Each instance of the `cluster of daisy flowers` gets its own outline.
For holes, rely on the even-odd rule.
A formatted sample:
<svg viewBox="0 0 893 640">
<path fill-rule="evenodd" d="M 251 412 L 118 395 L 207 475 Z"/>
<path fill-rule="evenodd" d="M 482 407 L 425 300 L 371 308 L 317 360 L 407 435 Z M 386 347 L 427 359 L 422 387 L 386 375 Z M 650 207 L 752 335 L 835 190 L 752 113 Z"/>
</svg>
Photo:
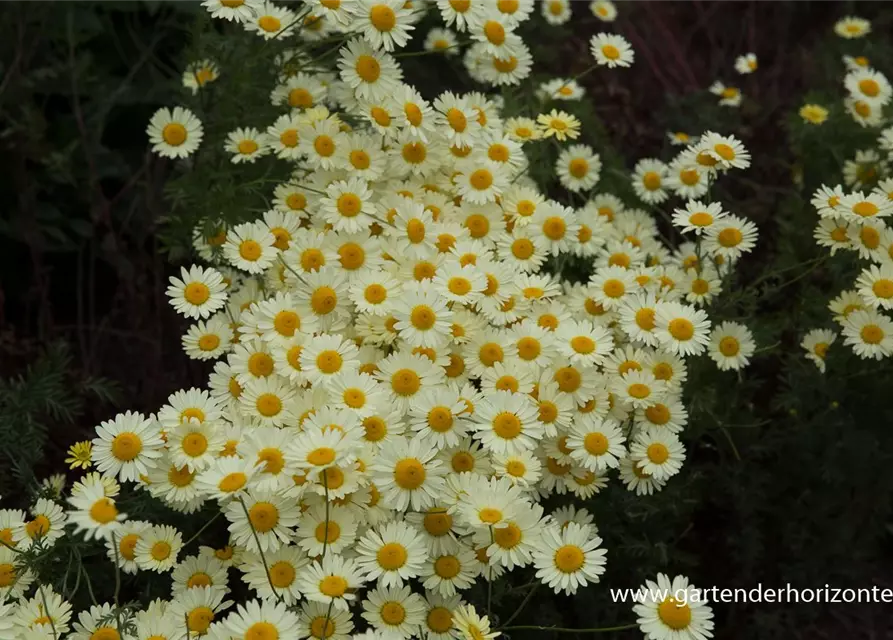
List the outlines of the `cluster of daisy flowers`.
<svg viewBox="0 0 893 640">
<path fill-rule="evenodd" d="M 860 191 L 846 192 L 840 184 L 832 188 L 822 186 L 814 195 L 812 203 L 821 217 L 813 235 L 819 245 L 828 248 L 832 256 L 840 251 L 855 253 L 865 266 L 856 278 L 852 288 L 844 291 L 830 302 L 829 308 L 843 335 L 844 341 L 858 356 L 868 359 L 880 359 L 893 355 L 893 321 L 886 312 L 893 308 L 893 232 L 884 221 L 893 213 L 893 179 L 882 180 L 871 192 Z M 815 328 L 805 336 L 802 345 L 810 359 L 824 372 L 827 352 L 838 336 L 836 331 Z"/>
<path fill-rule="evenodd" d="M 893 355 L 893 324 L 887 312 L 893 308 L 893 231 L 887 221 L 893 212 L 893 179 L 889 178 L 889 162 L 893 149 L 893 126 L 880 131 L 875 148 L 856 151 L 854 159 L 845 161 L 842 168 L 843 183 L 832 187 L 822 186 L 814 194 L 811 202 L 820 217 L 814 232 L 814 239 L 833 256 L 839 252 L 853 253 L 864 266 L 855 279 L 852 288 L 842 292 L 828 304 L 838 329 L 817 328 L 808 332 L 800 343 L 807 356 L 824 373 L 828 349 L 842 333 L 844 343 L 863 359 L 881 359 Z M 868 58 L 861 56 L 845 56 L 843 61 L 847 69 L 843 83 L 848 95 L 845 101 L 846 110 L 857 123 L 867 128 L 879 127 L 884 121 L 883 111 L 893 95 L 893 88 L 883 74 L 871 68 Z M 848 17 L 836 23 L 835 32 L 848 40 L 860 38 L 870 33 L 870 23 L 862 18 Z M 817 105 L 805 105 L 799 114 L 809 122 L 820 125 L 827 117 L 827 110 Z"/>
<path fill-rule="evenodd" d="M 843 63 L 848 71 L 842 81 L 847 95 L 844 100 L 844 108 L 851 118 L 862 127 L 871 128 L 880 126 L 885 122 L 883 110 L 890 101 L 893 90 L 888 80 L 883 74 L 872 68 L 869 58 L 864 55 L 843 55 Z M 872 31 L 870 22 L 864 19 L 850 16 L 839 20 L 833 28 L 837 35 L 848 40 L 861 39 Z M 824 105 L 809 103 L 800 108 L 799 114 L 805 122 L 814 125 L 821 125 L 828 119 L 829 111 Z M 847 161 L 850 166 L 863 166 L 881 159 L 874 151 L 859 151 L 855 161 Z"/>
<path fill-rule="evenodd" d="M 580 505 L 614 480 L 639 496 L 661 491 L 683 467 L 687 451 L 680 438 L 689 417 L 682 398 L 689 358 L 707 356 L 722 370 L 746 367 L 756 348 L 749 329 L 735 322 L 711 323 L 707 309 L 756 240 L 755 226 L 709 199 L 709 186 L 727 172 L 748 168 L 751 156 L 737 138 L 708 131 L 688 142 L 669 162 L 643 158 L 631 172 L 637 205 L 596 190 L 602 165 L 597 150 L 580 142 L 580 120 L 561 110 L 509 117 L 497 95 L 445 92 L 429 101 L 404 80 L 394 51 L 408 43 L 426 7 L 395 0 L 318 1 L 296 10 L 254 0 L 205 0 L 209 12 L 267 38 L 344 36 L 335 72 L 289 71 L 302 52 L 276 57 L 283 73 L 269 100 L 283 111 L 273 124 L 246 122 L 220 142 L 236 166 L 272 154 L 293 172 L 272 194 L 272 208 L 254 221 L 196 227 L 193 245 L 202 262 L 183 269 L 166 290 L 173 309 L 193 322 L 181 340 L 187 356 L 214 364 L 206 387 L 176 391 L 155 414 L 123 413 L 97 427 L 95 440 L 72 447 L 72 463 L 89 470 L 62 499 L 39 498 L 27 512 L 0 509 L 0 637 L 165 639 L 410 638 L 489 640 L 502 632 L 472 603 L 471 588 L 525 570 L 557 593 L 572 594 L 601 578 L 608 558 L 592 514 Z M 169 574 L 171 595 L 139 611 L 100 603 L 74 617 L 70 604 L 17 560 L 33 544 L 49 550 L 68 530 L 102 545 L 116 572 Z M 516 30 L 536 9 L 530 0 L 491 3 L 439 0 L 435 8 L 444 21 L 425 36 L 425 49 L 450 54 L 461 38 L 472 40 L 463 60 L 473 80 L 489 86 L 518 83 L 528 75 L 532 58 Z M 196 547 L 175 525 L 129 518 L 118 510 L 121 492 L 140 492 L 185 516 L 211 511 L 225 545 Z M 711 612 L 669 599 L 636 605 L 640 627 L 648 638 L 711 636 Z M 160 110 L 149 124 L 150 141 L 159 155 L 183 159 L 208 142 L 198 117 L 179 107 Z M 554 166 L 557 182 L 583 204 L 575 208 L 552 198 L 527 176 L 525 145 L 552 139 L 560 150 Z M 611 69 L 632 65 L 633 50 L 621 36 L 599 33 L 589 42 L 595 65 Z M 183 85 L 195 93 L 227 71 L 206 59 L 187 68 Z M 584 90 L 572 79 L 539 86 L 542 102 L 580 99 Z M 562 279 L 559 266 L 570 256 L 592 268 L 587 280 L 576 284 Z M 542 2 L 540 16 L 555 25 L 570 18 L 569 2 Z M 659 211 L 686 241 L 678 246 L 665 240 L 655 216 L 638 205 Z M 593 2 L 590 11 L 607 23 L 617 14 L 611 2 Z M 232 602 L 234 573 L 250 592 L 249 601 Z"/>
</svg>

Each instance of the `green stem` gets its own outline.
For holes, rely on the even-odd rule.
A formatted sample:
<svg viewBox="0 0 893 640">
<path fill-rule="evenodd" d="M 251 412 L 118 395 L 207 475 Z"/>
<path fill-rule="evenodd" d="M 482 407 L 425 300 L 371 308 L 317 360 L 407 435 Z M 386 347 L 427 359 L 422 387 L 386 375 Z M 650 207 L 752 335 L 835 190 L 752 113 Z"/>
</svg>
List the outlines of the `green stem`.
<svg viewBox="0 0 893 640">
<path fill-rule="evenodd" d="M 531 630 L 550 631 L 558 633 L 599 633 L 612 632 L 638 628 L 638 623 L 630 623 L 630 624 L 608 627 L 583 629 L 579 629 L 556 627 L 551 627 L 531 625 L 511 626 L 502 627 L 497 630 L 501 632 L 513 630 Z"/>
<path fill-rule="evenodd" d="M 272 580 L 268 565 L 262 548 L 260 544 L 259 537 L 250 518 L 249 513 L 243 499 L 240 497 L 238 499 L 250 528 L 262 562 L 268 582 L 275 597 L 280 601 L 282 600 L 281 595 L 277 592 Z"/>
<path fill-rule="evenodd" d="M 534 594 L 541 585 L 541 582 L 537 582 L 524 598 L 518 607 L 512 615 L 503 623 L 507 626 L 521 613 L 526 605 L 530 600 Z"/>
<path fill-rule="evenodd" d="M 118 542 L 113 532 L 111 536 L 112 542 L 112 546 L 114 554 L 114 564 L 115 586 L 113 597 L 113 599 L 115 606 L 115 613 L 116 627 L 120 636 L 121 632 L 119 597 L 121 584 L 120 573 L 118 547 Z"/>
<path fill-rule="evenodd" d="M 50 612 L 45 596 L 44 591 L 42 585 L 39 589 L 39 591 L 43 606 L 45 612 L 48 618 L 53 635 L 54 640 L 58 640 L 58 633 L 55 627 L 54 623 L 53 618 L 50 614 Z"/>
<path fill-rule="evenodd" d="M 195 540 L 220 516 L 222 512 L 219 511 L 207 522 L 191 537 L 182 545 L 185 547 Z"/>
</svg>

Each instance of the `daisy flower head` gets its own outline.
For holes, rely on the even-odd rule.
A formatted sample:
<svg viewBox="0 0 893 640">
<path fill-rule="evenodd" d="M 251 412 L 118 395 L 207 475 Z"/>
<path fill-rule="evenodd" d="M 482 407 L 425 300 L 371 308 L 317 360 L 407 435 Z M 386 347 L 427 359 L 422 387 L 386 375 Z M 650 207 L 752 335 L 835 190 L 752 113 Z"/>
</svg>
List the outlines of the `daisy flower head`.
<svg viewBox="0 0 893 640">
<path fill-rule="evenodd" d="M 561 25 L 566 23 L 571 19 L 572 11 L 570 0 L 544 0 L 541 4 L 541 13 L 548 24 L 555 25 Z"/>
<path fill-rule="evenodd" d="M 354 560 L 334 554 L 327 554 L 320 561 L 316 561 L 306 567 L 299 580 L 299 590 L 308 601 L 321 603 L 332 606 L 335 610 L 348 611 L 350 603 L 356 599 L 356 592 L 366 581 L 365 573 Z"/>
<path fill-rule="evenodd" d="M 751 331 L 745 326 L 739 323 L 726 321 L 716 326 L 711 333 L 708 353 L 715 362 L 720 370 L 739 370 L 745 367 L 748 363 L 755 350 L 755 343 Z"/>
<path fill-rule="evenodd" d="M 893 94 L 893 88 L 887 78 L 879 72 L 869 69 L 860 69 L 849 72 L 844 80 L 845 87 L 853 98 L 882 106 L 887 104 Z"/>
<path fill-rule="evenodd" d="M 601 364 L 606 356 L 615 348 L 612 333 L 602 326 L 596 326 L 588 321 L 578 321 L 570 320 L 561 324 L 554 333 L 555 343 L 558 352 L 572 363 L 584 366 L 589 366 Z"/>
<path fill-rule="evenodd" d="M 675 192 L 678 197 L 689 199 L 698 198 L 707 193 L 711 177 L 716 160 L 712 157 L 705 154 L 711 163 L 709 167 L 702 166 L 697 160 L 698 154 L 684 151 L 669 164 L 666 182 L 667 187 Z"/>
<path fill-rule="evenodd" d="M 402 78 L 402 70 L 392 56 L 377 50 L 363 38 L 356 38 L 351 40 L 341 49 L 338 64 L 341 79 L 353 89 L 358 99 L 378 101 L 394 94 Z"/>
<path fill-rule="evenodd" d="M 283 37 L 282 34 L 296 26 L 298 22 L 297 16 L 290 10 L 284 7 L 278 6 L 266 0 L 252 13 L 252 17 L 243 23 L 246 30 L 257 34 L 267 40 Z"/>
<path fill-rule="evenodd" d="M 326 188 L 326 196 L 320 201 L 323 220 L 331 225 L 334 231 L 339 232 L 355 233 L 367 229 L 374 220 L 375 212 L 375 207 L 372 201 L 373 194 L 368 188 L 368 184 L 365 180 L 358 178 L 350 178 L 345 181 L 335 181 Z"/>
<path fill-rule="evenodd" d="M 168 450 L 172 463 L 179 468 L 187 467 L 191 473 L 201 471 L 208 467 L 212 461 L 224 446 L 223 433 L 216 423 L 209 421 L 200 422 L 195 418 L 188 418 L 167 433 L 167 440 Z"/>
<path fill-rule="evenodd" d="M 893 320 L 875 310 L 854 310 L 846 318 L 843 327 L 844 344 L 851 347 L 858 356 L 865 359 L 880 359 L 890 356 L 893 351 Z"/>
<path fill-rule="evenodd" d="M 285 602 L 279 602 L 267 599 L 249 601 L 244 604 L 239 604 L 226 618 L 223 622 L 223 628 L 220 632 L 220 636 L 242 638 L 272 639 L 298 637 L 299 620 L 297 615 L 289 610 Z"/>
<path fill-rule="evenodd" d="M 232 155 L 231 161 L 235 164 L 247 162 L 251 164 L 271 150 L 266 140 L 266 136 L 262 134 L 255 128 L 238 128 L 228 134 L 223 149 Z"/>
<path fill-rule="evenodd" d="M 844 99 L 844 105 L 846 110 L 856 123 L 864 127 L 874 127 L 879 126 L 882 122 L 882 109 L 872 101 L 860 100 L 851 96 Z"/>
<path fill-rule="evenodd" d="M 467 428 L 467 421 L 461 415 L 467 406 L 461 400 L 456 390 L 447 388 L 425 390 L 410 410 L 409 425 L 412 430 L 417 432 L 433 446 L 439 449 L 458 445 L 461 439 L 465 437 Z"/>
<path fill-rule="evenodd" d="M 270 95 L 272 104 L 276 106 L 285 105 L 293 109 L 305 110 L 310 109 L 318 105 L 326 95 L 326 88 L 317 77 L 302 72 L 298 73 L 290 77 L 283 83 L 274 88 Z"/>
<path fill-rule="evenodd" d="M 871 24 L 868 20 L 854 16 L 847 16 L 837 21 L 834 26 L 834 32 L 839 36 L 846 39 L 855 39 L 863 37 L 871 31 Z"/>
<path fill-rule="evenodd" d="M 440 461 L 435 459 L 437 451 L 430 448 L 421 437 L 417 436 L 410 439 L 399 437 L 383 444 L 377 461 L 371 468 L 371 477 L 381 493 L 382 504 L 404 512 L 410 505 L 414 511 L 434 506 L 444 485 L 443 475 L 446 471 Z"/>
<path fill-rule="evenodd" d="M 833 188 L 823 185 L 814 193 L 811 202 L 812 206 L 816 208 L 818 214 L 824 218 L 831 218 L 841 216 L 842 212 L 838 209 L 845 194 L 841 185 L 837 185 Z"/>
<path fill-rule="evenodd" d="M 202 5 L 210 12 L 212 17 L 243 23 L 253 18 L 263 5 L 263 0 L 203 0 Z"/>
<path fill-rule="evenodd" d="M 122 521 L 126 518 L 126 514 L 120 513 L 115 505 L 114 499 L 107 497 L 102 487 L 89 487 L 76 496 L 69 497 L 69 502 L 72 508 L 68 513 L 68 522 L 75 524 L 75 533 L 85 532 L 85 539 L 89 540 L 95 537 L 99 539 L 111 539 L 120 529 Z"/>
<path fill-rule="evenodd" d="M 644 202 L 651 204 L 658 204 L 667 199 L 668 194 L 665 188 L 665 182 L 668 175 L 668 166 L 656 159 L 643 159 L 636 164 L 632 177 L 632 184 L 637 196 Z"/>
<path fill-rule="evenodd" d="M 813 329 L 806 333 L 800 345 L 806 352 L 805 356 L 814 363 L 821 373 L 825 372 L 826 366 L 825 362 L 828 351 L 839 335 L 834 331 L 823 329 Z"/>
<path fill-rule="evenodd" d="M 194 95 L 207 84 L 216 80 L 219 78 L 220 72 L 218 65 L 212 60 L 205 59 L 189 64 L 183 73 L 182 80 L 183 86 L 191 91 Z"/>
<path fill-rule="evenodd" d="M 173 158 L 186 158 L 197 150 L 203 136 L 203 127 L 201 122 L 190 110 L 177 106 L 172 110 L 165 108 L 159 109 L 152 117 L 147 128 L 147 133 L 153 151 L 162 157 Z"/>
<path fill-rule="evenodd" d="M 806 103 L 799 109 L 798 113 L 802 120 L 808 124 L 815 125 L 821 125 L 828 119 L 829 113 L 828 109 L 821 105 L 813 103 Z"/>
<path fill-rule="evenodd" d="M 594 152 L 592 148 L 587 145 L 572 145 L 560 152 L 556 161 L 555 170 L 562 185 L 569 190 L 576 192 L 587 190 L 592 188 L 598 183 L 601 166 L 599 155 Z"/>
<path fill-rule="evenodd" d="M 740 74 L 750 74 L 757 70 L 758 66 L 758 62 L 756 54 L 752 53 L 747 53 L 736 58 L 734 66 L 736 71 Z"/>
<path fill-rule="evenodd" d="M 363 602 L 363 611 L 362 616 L 380 635 L 376 635 L 372 630 L 365 633 L 375 638 L 409 638 L 416 637 L 425 618 L 425 602 L 420 595 L 412 592 L 410 586 L 389 587 L 379 586 L 368 593 L 367 598 Z M 353 636 L 357 638 L 362 636 Z"/>
<path fill-rule="evenodd" d="M 675 209 L 672 221 L 683 233 L 694 231 L 697 235 L 701 235 L 713 227 L 715 223 L 728 215 L 722 208 L 721 203 L 705 203 L 698 200 L 689 200 L 684 209 Z"/>
<path fill-rule="evenodd" d="M 296 534 L 299 546 L 312 556 L 319 556 L 325 553 L 335 553 L 340 554 L 347 546 L 355 543 L 357 525 L 349 509 L 340 506 L 317 504 L 303 513 Z"/>
<path fill-rule="evenodd" d="M 278 251 L 275 246 L 276 239 L 265 224 L 256 223 L 243 223 L 232 228 L 227 235 L 227 240 L 223 247 L 223 255 L 234 267 L 252 274 L 260 274 L 271 265 L 276 258 Z"/>
<path fill-rule="evenodd" d="M 250 492 L 245 496 L 232 501 L 226 506 L 224 513 L 230 523 L 228 528 L 230 532 L 232 543 L 253 552 L 261 551 L 274 551 L 291 542 L 294 527 L 299 523 L 300 510 L 292 500 L 287 499 L 278 492 L 257 490 Z"/>
<path fill-rule="evenodd" d="M 570 457 L 577 464 L 591 471 L 598 473 L 603 473 L 611 468 L 616 468 L 621 460 L 626 456 L 625 439 L 617 421 L 610 418 L 601 419 L 591 414 L 585 414 L 574 422 L 566 441 L 566 447 L 571 450 Z"/>
<path fill-rule="evenodd" d="M 592 14 L 598 19 L 603 22 L 612 22 L 616 19 L 617 13 L 617 9 L 615 3 L 609 0 L 596 0 L 589 3 L 589 8 Z"/>
<path fill-rule="evenodd" d="M 352 18 L 351 23 L 353 30 L 362 34 L 363 38 L 377 49 L 392 51 L 395 47 L 404 47 L 414 27 L 411 22 L 412 9 L 406 8 L 401 0 L 358 0 L 351 10 Z"/>
<path fill-rule="evenodd" d="M 650 427 L 637 434 L 630 444 L 630 458 L 639 470 L 659 481 L 665 480 L 679 472 L 685 459 L 685 448 L 676 435 L 669 430 L 658 427 Z"/>
<path fill-rule="evenodd" d="M 402 587 L 405 581 L 420 575 L 427 555 L 427 548 L 423 537 L 411 526 L 403 522 L 391 522 L 366 533 L 358 542 L 356 547 L 358 564 L 365 573 L 368 580 L 377 580 L 380 587 Z"/>
<path fill-rule="evenodd" d="M 430 554 L 422 570 L 423 585 L 426 589 L 447 597 L 455 595 L 458 590 L 464 590 L 469 588 L 473 585 L 478 574 L 478 563 L 475 554 L 469 547 L 462 545 L 457 546 L 438 554 Z M 480 531 L 481 535 L 487 533 Z"/>
<path fill-rule="evenodd" d="M 667 386 L 665 382 L 656 378 L 652 372 L 645 370 L 630 370 L 614 379 L 611 391 L 616 399 L 623 403 L 627 407 L 631 407 L 635 409 L 646 407 L 656 402 L 663 400 L 667 392 Z"/>
<path fill-rule="evenodd" d="M 678 302 L 661 302 L 656 305 L 655 312 L 655 333 L 662 347 L 671 352 L 682 356 L 697 355 L 703 352 L 709 343 L 709 337 L 710 321 L 707 316 L 706 312 Z"/>
<path fill-rule="evenodd" d="M 473 109 L 467 96 L 460 96 L 448 91 L 442 94 L 434 101 L 433 106 L 438 114 L 438 123 L 441 131 L 452 146 L 459 148 L 472 148 L 479 139 L 482 127 L 478 120 L 476 111 Z"/>
<path fill-rule="evenodd" d="M 425 356 L 404 351 L 393 353 L 379 363 L 379 368 L 375 375 L 391 392 L 393 400 L 392 405 L 405 414 L 416 397 L 424 388 L 432 388 L 441 382 L 445 375 L 443 368 L 438 366 Z"/>
<path fill-rule="evenodd" d="M 226 285 L 220 272 L 212 268 L 203 268 L 194 264 L 189 270 L 181 266 L 180 278 L 170 277 L 170 286 L 165 290 L 171 304 L 177 312 L 189 318 L 206 318 L 224 306 L 227 300 Z"/>
<path fill-rule="evenodd" d="M 525 117 L 515 117 L 507 119 L 504 126 L 504 130 L 507 135 L 521 143 L 529 142 L 537 140 L 542 136 L 542 133 L 533 119 Z"/>
<path fill-rule="evenodd" d="M 185 353 L 191 358 L 199 360 L 212 360 L 218 358 L 226 352 L 231 345 L 234 335 L 229 323 L 224 316 L 218 314 L 205 321 L 200 321 L 190 327 L 182 338 L 182 343 Z"/>
<path fill-rule="evenodd" d="M 542 136 L 546 138 L 553 137 L 562 142 L 568 139 L 574 140 L 579 136 L 581 124 L 579 120 L 574 116 L 563 111 L 553 109 L 548 113 L 542 113 L 537 116 L 536 121 Z"/>
<path fill-rule="evenodd" d="M 527 394 L 498 390 L 478 404 L 472 419 L 475 431 L 475 438 L 479 440 L 485 448 L 497 454 L 519 453 L 526 450 L 533 450 L 544 434 L 544 428 L 538 417 L 538 406 Z"/>
<path fill-rule="evenodd" d="M 751 222 L 735 215 L 727 215 L 718 220 L 707 230 L 704 247 L 712 256 L 721 256 L 726 259 L 735 260 L 745 253 L 751 252 L 756 243 L 757 227 Z"/>
<path fill-rule="evenodd" d="M 741 142 L 733 136 L 725 136 L 709 131 L 703 134 L 698 144 L 695 148 L 699 153 L 706 152 L 718 163 L 718 167 L 725 170 L 732 168 L 745 169 L 750 166 L 750 154 Z"/>
<path fill-rule="evenodd" d="M 610 68 L 631 66 L 634 60 L 634 52 L 631 46 L 626 39 L 616 34 L 600 33 L 593 36 L 590 41 L 590 51 L 595 60 L 598 65 Z"/>
<path fill-rule="evenodd" d="M 514 25 L 510 18 L 496 7 L 489 7 L 476 13 L 469 29 L 473 39 L 484 45 L 483 51 L 487 54 L 502 59 L 508 59 L 517 49 L 520 39 L 514 32 Z"/>
<path fill-rule="evenodd" d="M 449 29 L 435 27 L 430 29 L 426 35 L 423 46 L 426 51 L 434 51 L 441 52 L 445 55 L 450 56 L 458 55 L 459 51 L 458 42 L 455 32 Z"/>
<path fill-rule="evenodd" d="M 598 582 L 605 569 L 606 551 L 600 548 L 601 538 L 593 534 L 590 528 L 571 522 L 566 527 L 548 526 L 543 529 L 540 545 L 534 554 L 534 565 L 537 570 L 536 576 L 557 593 L 564 591 L 568 596 L 576 593 L 579 587 L 584 587 L 591 582 Z"/>
<path fill-rule="evenodd" d="M 740 106 L 742 99 L 741 91 L 738 87 L 728 86 L 718 80 L 709 87 L 709 92 L 719 97 L 719 103 L 721 106 L 736 107 Z"/>
<path fill-rule="evenodd" d="M 156 525 L 142 532 L 134 548 L 134 561 L 140 569 L 164 573 L 171 570 L 177 562 L 177 557 L 183 545 L 182 536 L 176 528 L 166 525 Z"/>
<path fill-rule="evenodd" d="M 571 79 L 556 78 L 540 85 L 537 93 L 545 99 L 558 100 L 578 100 L 583 97 L 584 93 L 583 89 L 575 80 Z"/>
<path fill-rule="evenodd" d="M 332 118 L 327 118 L 314 121 L 306 121 L 299 124 L 299 143 L 298 152 L 305 157 L 310 167 L 327 171 L 342 168 L 344 163 L 344 157 L 340 150 L 342 145 L 346 144 L 346 135 L 340 131 L 340 125 Z"/>
<path fill-rule="evenodd" d="M 64 528 L 68 521 L 68 517 L 59 504 L 55 501 L 40 497 L 29 509 L 31 518 L 18 523 L 12 533 L 12 542 L 17 552 L 29 549 L 33 544 L 40 542 L 45 548 L 54 545 L 56 541 L 64 535 Z M 98 493 L 91 493 L 98 501 L 105 495 L 100 488 Z M 107 512 L 105 503 L 101 503 L 98 509 Z M 96 530 L 96 523 L 89 523 L 90 530 Z M 88 525 L 85 518 L 80 518 L 82 525 Z M 113 530 L 115 525 L 110 525 Z"/>
<path fill-rule="evenodd" d="M 486 616 L 480 616 L 472 604 L 464 604 L 457 607 L 453 611 L 453 626 L 461 635 L 464 640 L 492 640 L 502 635 L 500 631 L 490 631 L 490 619 Z"/>
<path fill-rule="evenodd" d="M 200 473 L 196 479 L 196 484 L 205 496 L 224 502 L 244 494 L 253 478 L 262 468 L 262 464 L 250 459 L 244 459 L 236 455 L 216 458 L 207 469 Z"/>
<path fill-rule="evenodd" d="M 117 477 L 121 482 L 135 481 L 142 475 L 146 475 L 157 459 L 161 458 L 164 445 L 158 423 L 138 413 L 127 412 L 117 415 L 113 420 L 104 422 L 96 428 L 97 438 L 93 439 L 92 461 L 99 472 Z"/>
<path fill-rule="evenodd" d="M 712 609 L 706 604 L 707 600 L 702 594 L 700 590 L 690 585 L 688 578 L 679 575 L 671 580 L 666 574 L 658 574 L 656 582 L 647 579 L 642 591 L 647 594 L 644 600 L 633 607 L 634 613 L 638 616 L 637 623 L 647 640 L 663 640 L 667 638 L 710 638 L 714 627 Z"/>
</svg>

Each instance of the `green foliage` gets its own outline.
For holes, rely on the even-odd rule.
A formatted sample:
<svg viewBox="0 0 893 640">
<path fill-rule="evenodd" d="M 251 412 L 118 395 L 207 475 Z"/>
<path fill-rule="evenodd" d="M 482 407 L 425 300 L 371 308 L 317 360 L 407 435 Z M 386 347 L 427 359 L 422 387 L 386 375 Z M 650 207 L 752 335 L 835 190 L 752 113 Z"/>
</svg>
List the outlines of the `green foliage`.
<svg viewBox="0 0 893 640">
<path fill-rule="evenodd" d="M 29 497 L 37 492 L 40 479 L 54 470 L 44 468 L 45 450 L 50 445 L 56 448 L 58 459 L 59 449 L 64 452 L 67 439 L 65 429 L 75 423 L 84 411 L 86 403 L 96 401 L 112 405 L 118 398 L 117 384 L 104 378 L 78 375 L 73 369 L 72 356 L 64 343 L 57 343 L 50 346 L 23 374 L 0 380 L 0 494 L 13 503 L 20 501 L 24 504 Z"/>
</svg>

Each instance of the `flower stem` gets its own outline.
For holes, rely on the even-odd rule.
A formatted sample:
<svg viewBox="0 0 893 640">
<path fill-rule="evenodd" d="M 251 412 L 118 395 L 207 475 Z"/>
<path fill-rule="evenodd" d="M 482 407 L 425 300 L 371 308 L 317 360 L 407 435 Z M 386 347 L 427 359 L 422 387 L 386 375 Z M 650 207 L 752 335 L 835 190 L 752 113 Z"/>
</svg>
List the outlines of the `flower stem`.
<svg viewBox="0 0 893 640">
<path fill-rule="evenodd" d="M 502 627 L 497 630 L 501 632 L 515 630 L 531 630 L 550 631 L 558 633 L 602 633 L 619 631 L 631 629 L 639 627 L 637 623 L 631 623 L 629 624 L 610 627 L 580 629 L 556 627 L 551 627 L 531 625 L 511 626 Z"/>
</svg>

